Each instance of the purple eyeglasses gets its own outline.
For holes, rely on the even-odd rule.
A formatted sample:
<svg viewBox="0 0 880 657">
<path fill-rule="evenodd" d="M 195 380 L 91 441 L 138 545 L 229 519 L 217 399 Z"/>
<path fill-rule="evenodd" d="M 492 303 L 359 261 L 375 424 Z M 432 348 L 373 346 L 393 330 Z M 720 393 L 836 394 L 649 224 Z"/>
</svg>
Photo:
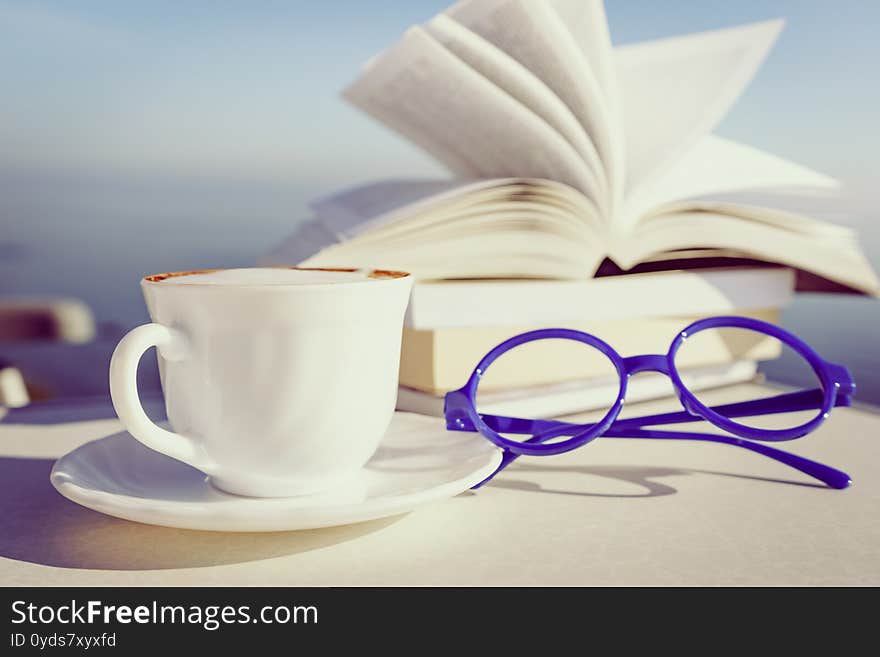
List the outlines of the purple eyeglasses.
<svg viewBox="0 0 880 657">
<path fill-rule="evenodd" d="M 721 316 L 703 319 L 689 325 L 675 336 L 666 355 L 640 355 L 623 358 L 609 345 L 595 336 L 576 330 L 557 328 L 541 329 L 517 335 L 499 344 L 483 357 L 464 386 L 445 395 L 445 414 L 447 429 L 457 431 L 476 431 L 505 451 L 501 463 L 494 473 L 473 488 L 479 488 L 522 455 L 540 456 L 563 453 L 585 445 L 601 436 L 616 438 L 638 438 L 706 441 L 742 447 L 776 460 L 811 476 L 836 489 L 847 488 L 852 480 L 842 471 L 754 441 L 775 442 L 796 439 L 816 429 L 835 406 L 851 406 L 856 384 L 846 367 L 828 362 L 802 340 L 778 326 L 747 317 Z M 609 359 L 619 375 L 620 385 L 616 400 L 602 419 L 594 423 L 582 424 L 542 419 L 528 419 L 482 414 L 476 409 L 476 394 L 481 379 L 494 361 L 510 350 L 527 343 L 545 339 L 560 339 L 577 341 L 596 349 Z M 754 400 L 710 407 L 701 402 L 684 384 L 675 363 L 675 357 L 681 347 L 696 334 L 710 329 L 744 329 L 776 338 L 804 359 L 821 383 L 820 387 Z M 628 377 L 646 371 L 660 372 L 670 378 L 684 410 L 618 420 L 626 394 Z M 736 422 L 734 418 L 813 410 L 819 411 L 812 419 L 795 427 L 780 429 L 762 429 Z M 705 420 L 734 436 L 694 432 L 657 430 L 646 427 L 691 422 Z M 527 440 L 519 441 L 503 437 L 501 433 L 531 435 Z M 567 439 L 551 443 L 547 441 L 562 437 Z"/>
</svg>

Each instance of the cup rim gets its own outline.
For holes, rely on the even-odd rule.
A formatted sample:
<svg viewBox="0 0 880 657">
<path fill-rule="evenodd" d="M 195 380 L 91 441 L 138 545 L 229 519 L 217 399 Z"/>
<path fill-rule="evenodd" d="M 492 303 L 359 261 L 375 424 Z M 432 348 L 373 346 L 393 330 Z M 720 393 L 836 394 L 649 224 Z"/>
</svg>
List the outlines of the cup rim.
<svg viewBox="0 0 880 657">
<path fill-rule="evenodd" d="M 348 285 L 407 279 L 412 277 L 412 273 L 395 270 L 349 267 L 310 267 L 267 265 L 250 267 L 226 267 L 176 271 L 144 276 L 141 280 L 142 285 L 156 285 L 161 284 L 165 287 L 181 285 L 187 287 L 236 288 L 293 287 L 314 287 Z M 177 283 L 175 279 L 202 274 L 233 270 L 236 269 L 272 269 L 335 272 L 343 273 L 366 272 L 365 278 L 341 281 L 329 281 L 302 283 L 279 282 L 275 283 L 252 283 L 248 282 L 236 283 L 199 283 L 193 282 Z"/>
</svg>

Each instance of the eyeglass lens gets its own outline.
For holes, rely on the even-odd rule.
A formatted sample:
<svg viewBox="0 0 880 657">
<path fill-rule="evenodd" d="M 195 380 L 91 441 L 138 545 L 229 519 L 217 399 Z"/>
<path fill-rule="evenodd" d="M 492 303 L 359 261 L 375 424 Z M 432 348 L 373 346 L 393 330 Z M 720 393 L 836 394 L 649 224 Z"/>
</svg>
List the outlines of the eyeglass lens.
<svg viewBox="0 0 880 657">
<path fill-rule="evenodd" d="M 808 361 L 799 353 L 775 337 L 756 330 L 733 327 L 717 327 L 690 334 L 675 354 L 674 365 L 681 375 L 685 385 L 700 402 L 706 406 L 744 402 L 768 396 L 767 390 L 754 385 L 725 386 L 723 390 L 711 385 L 701 388 L 692 384 L 700 380 L 699 376 L 687 376 L 688 372 L 699 373 L 700 369 L 714 365 L 741 364 L 757 368 L 758 374 L 755 384 L 763 378 L 762 373 L 771 366 L 774 372 L 773 379 L 789 386 L 794 390 L 822 388 L 821 380 Z M 762 429 L 785 429 L 803 425 L 821 413 L 817 409 L 790 413 L 750 416 L 734 418 L 739 425 Z M 787 391 L 781 388 L 777 394 Z"/>
</svg>

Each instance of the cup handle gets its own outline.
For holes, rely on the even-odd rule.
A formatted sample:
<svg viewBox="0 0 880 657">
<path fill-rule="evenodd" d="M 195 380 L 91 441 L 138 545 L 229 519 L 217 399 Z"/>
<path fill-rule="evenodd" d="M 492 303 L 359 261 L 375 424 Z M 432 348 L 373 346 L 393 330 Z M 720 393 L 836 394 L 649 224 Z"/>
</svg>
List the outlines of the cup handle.
<svg viewBox="0 0 880 657">
<path fill-rule="evenodd" d="M 150 420 L 144 411 L 139 398 L 136 375 L 138 364 L 142 356 L 152 346 L 162 350 L 162 356 L 167 360 L 182 360 L 185 355 L 185 339 L 180 332 L 156 323 L 149 323 L 136 327 L 124 336 L 115 349 L 111 359 L 109 378 L 111 397 L 116 412 L 131 435 L 147 447 L 207 472 L 211 467 L 202 448 L 191 438 L 163 429 Z"/>
</svg>

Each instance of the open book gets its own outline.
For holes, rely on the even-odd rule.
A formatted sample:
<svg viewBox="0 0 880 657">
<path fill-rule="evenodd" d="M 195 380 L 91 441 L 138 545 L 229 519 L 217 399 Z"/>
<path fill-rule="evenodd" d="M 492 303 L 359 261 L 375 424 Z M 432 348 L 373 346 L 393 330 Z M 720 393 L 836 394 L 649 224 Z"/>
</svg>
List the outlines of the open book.
<svg viewBox="0 0 880 657">
<path fill-rule="evenodd" d="M 711 133 L 754 75 L 781 29 L 780 20 L 612 48 L 603 5 L 599 0 L 466 0 L 407 32 L 398 43 L 369 62 L 359 78 L 344 93 L 348 100 L 438 159 L 456 176 L 453 180 L 393 180 L 360 187 L 313 204 L 315 216 L 269 256 L 268 261 L 323 266 L 377 265 L 406 269 L 422 279 L 524 277 L 579 279 L 593 276 L 607 258 L 622 270 L 657 261 L 715 258 L 740 258 L 784 264 L 800 271 L 808 286 L 878 294 L 880 284 L 851 230 L 798 215 L 762 207 L 710 200 L 715 195 L 750 190 L 830 189 L 837 185 L 828 176 Z"/>
</svg>

